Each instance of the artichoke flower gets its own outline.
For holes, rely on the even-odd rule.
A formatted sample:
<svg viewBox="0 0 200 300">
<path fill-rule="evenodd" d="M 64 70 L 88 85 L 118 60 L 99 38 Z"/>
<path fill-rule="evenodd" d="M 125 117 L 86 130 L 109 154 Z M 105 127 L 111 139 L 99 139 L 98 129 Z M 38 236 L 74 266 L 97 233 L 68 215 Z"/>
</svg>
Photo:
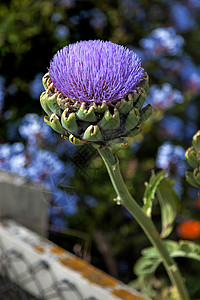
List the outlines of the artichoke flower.
<svg viewBox="0 0 200 300">
<path fill-rule="evenodd" d="M 143 107 L 149 87 L 147 74 L 141 66 L 141 62 L 134 52 L 114 43 L 97 40 L 90 40 L 75 43 L 65 47 L 55 54 L 50 64 L 49 72 L 45 74 L 42 81 L 45 89 L 40 98 L 41 105 L 47 115 L 44 121 L 63 137 L 76 145 L 91 143 L 98 148 L 102 149 L 107 146 L 118 149 L 126 147 L 127 145 L 126 137 L 132 137 L 136 135 L 140 132 L 140 125 L 151 116 L 151 105 Z"/>
</svg>

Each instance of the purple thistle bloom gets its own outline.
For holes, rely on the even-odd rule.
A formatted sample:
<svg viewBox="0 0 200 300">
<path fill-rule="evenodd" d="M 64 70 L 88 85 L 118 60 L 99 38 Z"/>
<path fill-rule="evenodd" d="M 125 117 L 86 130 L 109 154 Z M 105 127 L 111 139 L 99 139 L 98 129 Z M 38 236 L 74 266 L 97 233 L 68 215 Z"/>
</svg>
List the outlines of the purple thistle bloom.
<svg viewBox="0 0 200 300">
<path fill-rule="evenodd" d="M 50 64 L 49 74 L 55 88 L 66 96 L 75 101 L 91 102 L 100 103 L 103 101 L 115 101 L 123 97 L 128 93 L 136 91 L 136 88 L 145 75 L 144 69 L 141 66 L 141 62 L 134 52 L 122 46 L 109 42 L 105 42 L 100 40 L 81 41 L 65 47 L 56 53 Z"/>
</svg>

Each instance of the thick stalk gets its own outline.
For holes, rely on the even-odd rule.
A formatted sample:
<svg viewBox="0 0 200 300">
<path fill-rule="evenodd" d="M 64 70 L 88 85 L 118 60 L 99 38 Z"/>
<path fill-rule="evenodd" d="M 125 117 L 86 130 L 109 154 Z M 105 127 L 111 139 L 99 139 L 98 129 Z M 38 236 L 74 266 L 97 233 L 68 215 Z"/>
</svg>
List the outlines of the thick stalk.
<svg viewBox="0 0 200 300">
<path fill-rule="evenodd" d="M 103 150 L 98 150 L 105 164 L 110 177 L 111 181 L 116 192 L 120 202 L 132 215 L 141 227 L 152 244 L 156 248 L 159 253 L 166 270 L 170 279 L 172 283 L 177 289 L 180 299 L 181 300 L 188 300 L 190 299 L 182 277 L 180 273 L 179 269 L 175 261 L 170 256 L 154 224 L 150 218 L 146 216 L 146 215 L 141 208 L 133 198 L 130 194 L 125 184 L 120 171 L 118 159 L 112 153 L 108 148 Z"/>
</svg>

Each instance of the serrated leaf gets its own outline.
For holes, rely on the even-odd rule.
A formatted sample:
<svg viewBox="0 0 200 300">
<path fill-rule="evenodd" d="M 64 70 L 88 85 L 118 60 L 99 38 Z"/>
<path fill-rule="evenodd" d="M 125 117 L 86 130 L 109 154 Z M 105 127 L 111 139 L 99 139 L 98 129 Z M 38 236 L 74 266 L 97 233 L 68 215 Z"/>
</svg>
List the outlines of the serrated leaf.
<svg viewBox="0 0 200 300">
<path fill-rule="evenodd" d="M 153 203 L 153 201 L 155 198 L 155 196 L 156 190 L 161 181 L 165 178 L 166 178 L 166 174 L 165 173 L 164 170 L 161 171 L 155 175 L 155 174 L 153 171 L 148 184 L 147 182 L 143 198 L 143 203 L 144 203 L 143 208 L 144 212 L 148 215 L 146 216 L 151 216 L 152 207 Z"/>
<path fill-rule="evenodd" d="M 162 261 L 162 260 L 157 249 L 153 247 L 148 247 L 150 248 L 143 249 L 142 252 L 142 257 L 139 258 L 136 263 L 134 267 L 134 271 L 137 276 L 140 277 L 145 277 L 152 276 Z M 175 258 L 178 257 L 183 257 L 193 259 L 199 261 L 200 261 L 200 245 L 189 241 L 186 241 L 182 240 L 178 242 L 167 240 L 168 241 L 163 241 L 171 257 Z"/>
<path fill-rule="evenodd" d="M 161 262 L 161 258 L 160 260 L 158 257 L 154 259 L 147 257 L 140 257 L 137 261 L 134 267 L 134 272 L 139 278 L 139 276 L 143 277 L 147 277 L 155 273 L 156 270 Z"/>
<path fill-rule="evenodd" d="M 173 188 L 173 182 L 169 180 L 165 180 L 161 182 L 160 182 L 159 186 L 157 190 L 157 196 L 160 204 L 161 210 L 162 228 L 161 237 L 164 238 L 166 237 L 172 232 L 173 228 L 173 224 L 178 212 L 179 212 L 180 208 L 180 203 L 179 198 L 177 194 Z"/>
</svg>

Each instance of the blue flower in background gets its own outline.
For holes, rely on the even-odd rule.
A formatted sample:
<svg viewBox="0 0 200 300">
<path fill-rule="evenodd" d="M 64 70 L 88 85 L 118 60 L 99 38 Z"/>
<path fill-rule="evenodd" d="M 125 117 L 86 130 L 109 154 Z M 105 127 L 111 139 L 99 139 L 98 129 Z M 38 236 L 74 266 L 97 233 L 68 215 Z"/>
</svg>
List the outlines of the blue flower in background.
<svg viewBox="0 0 200 300">
<path fill-rule="evenodd" d="M 188 4 L 191 8 L 198 9 L 200 8 L 200 0 L 188 0 Z"/>
<path fill-rule="evenodd" d="M 26 141 L 26 148 L 23 143 L 15 143 L 11 144 L 7 143 L 0 145 L 0 168 L 6 170 L 19 174 L 19 175 L 28 177 L 35 181 L 43 183 L 45 187 L 52 191 L 52 200 L 53 202 L 59 210 L 63 210 L 62 217 L 66 215 L 70 215 L 76 212 L 77 195 L 68 190 L 69 181 L 74 174 L 74 165 L 70 162 L 65 162 L 61 161 L 57 154 L 53 153 L 50 151 L 41 149 L 40 146 L 42 141 L 47 143 L 48 146 L 58 144 L 60 150 L 58 153 L 62 154 L 72 148 L 71 143 L 63 140 L 63 146 L 61 147 L 62 143 L 57 144 L 57 135 L 52 132 L 49 127 L 43 126 L 43 119 L 36 114 L 27 114 L 21 121 L 19 128 L 19 133 Z M 57 222 L 57 219 L 52 217 L 52 222 Z M 60 221 L 64 227 L 65 222 L 64 219 Z M 70 152 L 73 156 L 73 151 Z"/>
<path fill-rule="evenodd" d="M 56 12 L 52 14 L 51 19 L 53 21 L 57 23 L 58 22 L 62 20 L 63 18 L 62 14 L 58 12 Z"/>
<path fill-rule="evenodd" d="M 125 0 L 118 0 L 119 4 L 119 8 L 120 10 L 123 14 L 123 16 L 125 19 L 134 20 L 134 22 L 145 22 L 146 15 L 146 11 L 143 9 L 142 5 L 139 1 Z"/>
<path fill-rule="evenodd" d="M 171 6 L 171 17 L 176 29 L 182 32 L 186 32 L 191 30 L 195 27 L 196 23 L 193 16 L 188 8 L 183 4 L 177 2 L 173 2 L 173 3 Z"/>
<path fill-rule="evenodd" d="M 37 73 L 32 81 L 31 81 L 29 86 L 30 94 L 33 99 L 37 99 L 39 98 L 42 91 L 43 91 L 43 87 L 41 79 L 42 79 L 43 75 L 42 73 L 38 73 L 38 75 Z"/>
<path fill-rule="evenodd" d="M 163 110 L 167 110 L 177 103 L 182 103 L 184 100 L 183 96 L 180 91 L 177 90 L 172 87 L 169 83 L 164 83 L 160 89 L 157 85 L 152 85 L 149 90 L 149 94 L 148 94 L 146 99 L 147 103 L 150 103 L 154 109 Z"/>
<path fill-rule="evenodd" d="M 160 168 L 164 169 L 169 172 L 171 171 L 172 172 L 176 175 L 180 176 L 184 176 L 185 174 L 186 169 L 185 156 L 185 150 L 180 146 L 176 146 L 169 142 L 166 142 L 158 148 L 158 152 L 156 160 L 156 164 L 158 168 Z"/>
<path fill-rule="evenodd" d="M 184 122 L 179 118 L 175 116 L 169 115 L 163 118 L 160 123 L 161 128 L 160 129 L 161 136 L 165 138 L 166 139 L 176 139 L 180 141 L 184 139 L 185 134 L 184 129 Z"/>
<path fill-rule="evenodd" d="M 4 87 L 5 81 L 4 77 L 0 76 L 0 111 L 1 111 L 4 105 L 5 88 Z"/>
<path fill-rule="evenodd" d="M 182 36 L 176 34 L 175 29 L 170 27 L 168 28 L 158 28 L 152 31 L 147 37 L 140 40 L 140 43 L 144 50 L 148 52 L 148 56 L 155 58 L 162 56 L 168 56 L 181 55 L 182 53 L 182 47 L 184 43 L 184 40 Z"/>
<path fill-rule="evenodd" d="M 32 144 L 36 146 L 38 144 L 38 140 L 42 138 L 48 140 L 48 142 L 49 144 L 53 142 L 55 140 L 55 136 L 50 129 L 51 128 L 47 128 L 47 126 L 43 126 L 44 122 L 44 121 L 43 117 L 39 117 L 37 114 L 31 113 L 33 114 L 28 114 L 24 116 L 25 117 L 21 120 L 21 124 L 19 126 L 18 130 L 21 136 L 28 141 L 29 144 Z"/>
<path fill-rule="evenodd" d="M 107 24 L 107 18 L 105 14 L 99 9 L 98 8 L 94 8 L 89 11 L 90 13 L 90 23 L 92 27 L 99 30 L 104 28 Z"/>
<path fill-rule="evenodd" d="M 84 202 L 90 207 L 95 207 L 97 204 L 97 200 L 91 196 L 85 196 L 84 198 Z"/>
<path fill-rule="evenodd" d="M 24 176 L 27 176 L 27 171 L 25 167 L 26 163 L 26 157 L 24 152 L 20 153 L 11 155 L 9 160 L 10 168 L 9 172 L 10 171 L 17 174 Z"/>
<path fill-rule="evenodd" d="M 76 2 L 76 0 L 59 0 L 59 4 L 64 7 L 68 9 L 75 6 Z"/>
<path fill-rule="evenodd" d="M 200 91 L 200 69 L 199 65 L 198 68 L 194 63 L 190 57 L 184 57 L 181 62 L 182 63 L 180 75 L 185 87 L 185 89 L 192 91 L 190 92 L 199 93 Z"/>
<path fill-rule="evenodd" d="M 68 38 L 70 34 L 69 29 L 67 26 L 63 25 L 58 25 L 56 28 L 54 33 L 57 39 L 62 40 L 64 40 Z"/>
<path fill-rule="evenodd" d="M 185 160 L 185 150 L 180 146 L 176 146 L 169 142 L 165 142 L 158 148 L 158 152 L 156 160 L 156 166 L 159 168 L 163 169 L 169 173 L 170 171 L 170 176 L 174 181 L 175 182 L 174 187 L 175 190 L 179 196 L 180 198 L 183 191 L 183 189 L 181 181 L 181 177 L 185 176 L 185 172 L 187 168 Z"/>
<path fill-rule="evenodd" d="M 177 81 L 177 79 L 180 79 L 182 86 L 183 91 L 188 91 L 194 94 L 199 94 L 200 90 L 200 66 L 196 66 L 195 64 L 189 56 L 184 55 L 181 57 L 176 59 L 172 59 L 172 60 L 166 58 L 162 58 L 160 61 L 160 65 L 164 70 L 165 74 L 166 72 L 172 77 L 174 81 Z"/>
<path fill-rule="evenodd" d="M 23 144 L 21 143 L 16 143 L 12 144 L 7 143 L 0 145 L 0 168 L 3 169 L 16 173 L 20 175 L 25 176 L 27 175 L 27 173 L 25 169 L 26 161 L 25 149 Z"/>
<path fill-rule="evenodd" d="M 159 129 L 161 137 L 165 139 L 174 139 L 178 141 L 190 142 L 192 138 L 192 137 L 198 129 L 194 121 L 188 118 L 184 121 L 178 117 L 170 115 L 167 115 L 161 120 L 160 125 L 160 129 Z M 190 117 L 191 118 L 192 114 Z"/>
<path fill-rule="evenodd" d="M 52 176 L 56 176 L 64 172 L 64 162 L 60 161 L 56 154 L 53 153 L 49 151 L 45 150 L 38 149 L 38 151 L 34 154 L 32 154 L 31 161 L 28 167 L 28 176 L 37 180 L 37 179 L 41 181 L 45 179 L 48 179 L 50 173 Z"/>
</svg>

